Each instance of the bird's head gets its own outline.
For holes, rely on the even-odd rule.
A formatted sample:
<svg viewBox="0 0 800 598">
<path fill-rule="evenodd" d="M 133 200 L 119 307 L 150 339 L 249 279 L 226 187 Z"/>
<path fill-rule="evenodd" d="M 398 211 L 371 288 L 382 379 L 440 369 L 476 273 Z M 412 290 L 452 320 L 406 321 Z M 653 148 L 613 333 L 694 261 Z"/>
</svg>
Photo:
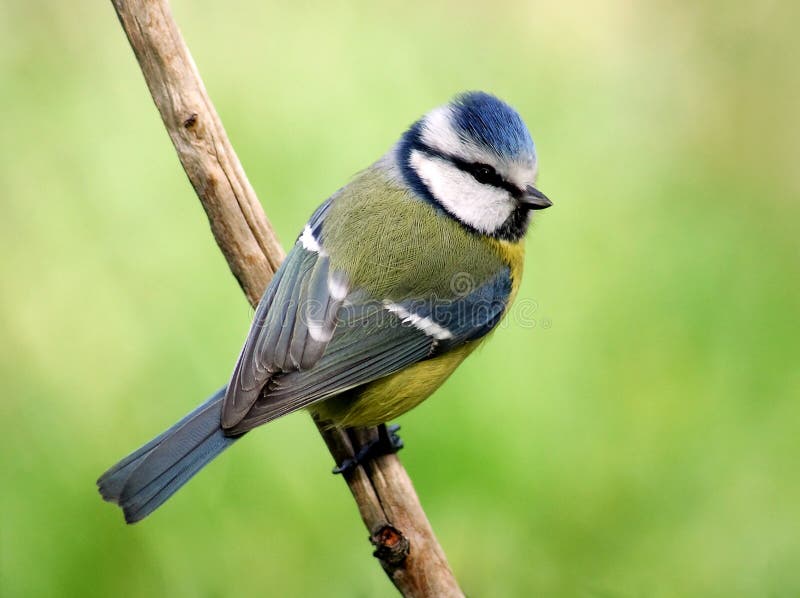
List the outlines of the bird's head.
<svg viewBox="0 0 800 598">
<path fill-rule="evenodd" d="M 549 207 L 552 203 L 536 189 L 537 163 L 534 145 L 528 130 L 518 113 L 498 98 L 484 92 L 469 92 L 458 96 L 448 104 L 434 109 L 413 125 L 404 135 L 398 147 L 398 157 L 405 181 L 416 193 L 438 206 L 469 229 L 487 235 L 508 240 L 518 240 L 525 232 L 530 219 L 530 211 Z"/>
</svg>

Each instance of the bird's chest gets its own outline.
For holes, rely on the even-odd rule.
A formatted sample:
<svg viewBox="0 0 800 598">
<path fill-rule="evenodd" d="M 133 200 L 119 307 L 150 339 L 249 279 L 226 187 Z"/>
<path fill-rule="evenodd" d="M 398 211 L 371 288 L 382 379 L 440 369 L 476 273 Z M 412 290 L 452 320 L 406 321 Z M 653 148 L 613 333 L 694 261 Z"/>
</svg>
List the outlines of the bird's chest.
<svg viewBox="0 0 800 598">
<path fill-rule="evenodd" d="M 513 303 L 520 285 L 524 267 L 524 255 L 525 253 L 523 241 L 512 242 L 493 240 L 492 242 L 498 255 L 503 263 L 510 269 L 511 281 L 512 282 L 511 291 L 508 298 L 508 308 Z"/>
</svg>

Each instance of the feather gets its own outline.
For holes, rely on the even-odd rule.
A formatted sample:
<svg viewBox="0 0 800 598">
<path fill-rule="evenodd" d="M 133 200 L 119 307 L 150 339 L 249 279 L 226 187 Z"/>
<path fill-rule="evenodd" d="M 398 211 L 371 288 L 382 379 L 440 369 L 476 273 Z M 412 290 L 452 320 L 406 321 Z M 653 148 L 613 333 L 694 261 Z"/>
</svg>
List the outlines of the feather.
<svg viewBox="0 0 800 598">
<path fill-rule="evenodd" d="M 340 322 L 332 340 L 321 359 L 310 370 L 299 370 L 275 376 L 242 420 L 227 430 L 228 433 L 242 433 L 286 414 L 395 372 L 428 356 L 434 341 L 428 335 L 387 312 L 382 313 L 374 312 L 369 321 L 361 321 L 354 327 L 350 321 Z"/>
<path fill-rule="evenodd" d="M 259 397 L 264 386 L 276 374 L 297 369 L 303 361 L 309 368 L 324 351 L 335 327 L 335 317 L 343 298 L 332 298 L 328 283 L 330 262 L 326 256 L 305 249 L 299 240 L 284 262 L 268 288 L 260 304 L 228 387 L 222 413 L 222 427 L 231 428 L 244 417 Z M 307 311 L 310 306 L 322 306 L 322 318 L 310 320 Z M 322 331 L 315 338 L 312 328 Z"/>
<path fill-rule="evenodd" d="M 123 459 L 103 474 L 96 482 L 101 495 L 105 500 L 118 504 L 123 510 L 127 522 L 132 523 L 141 520 L 162 504 L 204 466 L 234 442 L 238 437 L 227 437 L 220 426 L 220 414 L 225 391 L 224 387 L 169 429 Z"/>
</svg>

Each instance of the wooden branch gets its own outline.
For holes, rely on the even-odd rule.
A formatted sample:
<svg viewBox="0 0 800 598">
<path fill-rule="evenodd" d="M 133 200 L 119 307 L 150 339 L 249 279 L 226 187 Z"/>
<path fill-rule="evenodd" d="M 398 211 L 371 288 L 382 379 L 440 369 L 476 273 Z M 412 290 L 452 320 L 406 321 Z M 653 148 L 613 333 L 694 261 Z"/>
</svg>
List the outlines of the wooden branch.
<svg viewBox="0 0 800 598">
<path fill-rule="evenodd" d="M 112 0 L 119 19 L 133 49 L 151 94 L 185 171 L 207 214 L 213 234 L 231 269 L 251 305 L 256 306 L 269 281 L 285 255 L 232 147 L 200 77 L 195 64 L 173 18 L 167 0 Z M 368 461 L 345 476 L 376 550 L 375 555 L 394 584 L 405 597 L 435 597 L 463 596 L 417 497 L 410 479 L 395 454 Z M 377 430 L 342 431 L 326 431 L 316 423 L 336 463 L 350 456 Z"/>
</svg>

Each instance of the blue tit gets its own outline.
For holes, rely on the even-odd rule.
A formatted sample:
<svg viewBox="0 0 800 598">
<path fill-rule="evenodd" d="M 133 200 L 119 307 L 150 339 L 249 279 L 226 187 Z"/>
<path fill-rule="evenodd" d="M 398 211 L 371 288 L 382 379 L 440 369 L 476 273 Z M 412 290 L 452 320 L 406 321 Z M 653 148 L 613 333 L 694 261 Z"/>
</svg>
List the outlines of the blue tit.
<svg viewBox="0 0 800 598">
<path fill-rule="evenodd" d="M 136 522 L 151 513 L 213 458 L 251 429 L 305 407 L 330 426 L 351 427 L 380 425 L 413 408 L 433 393 L 499 323 L 517 294 L 523 269 L 523 240 L 534 212 L 552 204 L 535 186 L 538 166 L 533 141 L 519 113 L 498 98 L 482 92 L 469 92 L 433 110 L 412 125 L 386 154 L 329 198 L 314 212 L 264 293 L 228 385 L 178 423 L 115 465 L 97 481 L 102 497 L 121 506 L 127 522 Z"/>
</svg>

